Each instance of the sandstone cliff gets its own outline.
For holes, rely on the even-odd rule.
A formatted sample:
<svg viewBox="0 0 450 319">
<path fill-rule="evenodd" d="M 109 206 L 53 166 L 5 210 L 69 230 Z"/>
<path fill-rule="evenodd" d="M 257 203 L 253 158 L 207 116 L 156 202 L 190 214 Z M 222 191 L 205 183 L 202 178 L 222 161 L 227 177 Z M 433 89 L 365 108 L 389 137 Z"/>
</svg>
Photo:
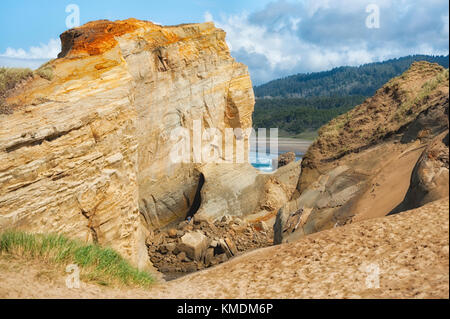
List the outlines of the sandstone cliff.
<svg viewBox="0 0 450 319">
<path fill-rule="evenodd" d="M 433 148 L 443 148 L 440 162 L 435 164 L 426 178 L 427 182 L 416 182 L 431 163 L 425 159 L 437 151 L 427 150 L 428 145 L 435 144 L 442 140 L 448 130 L 448 71 L 438 65 L 425 62 L 416 62 L 401 76 L 393 79 L 376 92 L 374 96 L 347 113 L 335 119 L 320 129 L 318 137 L 309 149 L 303 160 L 296 196 L 279 211 L 275 228 L 275 242 L 292 241 L 302 236 L 326 229 L 343 225 L 347 223 L 386 215 L 393 211 L 404 199 L 411 185 L 408 197 L 415 196 L 414 201 L 410 198 L 405 201 L 418 203 L 406 206 L 403 210 L 417 207 L 426 203 L 443 197 L 448 187 L 448 159 L 445 161 L 445 149 L 448 155 L 448 147 L 441 143 Z M 434 188 L 433 193 L 428 195 L 428 190 L 416 190 L 425 184 L 427 189 Z M 433 144 L 432 140 L 439 134 L 443 135 Z"/>
<path fill-rule="evenodd" d="M 254 102 L 252 84 L 246 67 L 232 59 L 225 40 L 225 32 L 208 23 L 163 27 L 149 22 L 131 19 L 123 21 L 95 21 L 61 34 L 62 51 L 56 59 L 43 66 L 34 78 L 7 94 L 5 101 L 10 111 L 0 115 L 0 229 L 14 227 L 30 231 L 63 233 L 70 236 L 111 246 L 141 268 L 149 266 L 145 239 L 151 229 L 163 227 L 174 221 L 183 220 L 195 203 L 196 195 L 200 190 L 200 180 L 206 176 L 204 189 L 211 189 L 223 174 L 212 164 L 205 165 L 197 162 L 174 163 L 169 160 L 171 150 L 178 141 L 170 138 L 174 129 L 185 128 L 192 138 L 194 121 L 198 121 L 203 128 L 215 128 L 223 134 L 226 128 L 250 129 Z M 204 197 L 216 202 L 212 218 L 229 213 L 244 215 L 260 211 L 266 189 L 257 187 L 276 177 L 259 175 L 249 164 L 224 164 L 223 172 L 230 172 L 220 193 L 207 192 Z M 296 176 L 289 179 L 287 199 L 295 189 L 299 165 L 292 170 Z M 269 212 L 275 212 L 283 203 L 279 202 Z M 243 194 L 251 199 L 244 204 Z"/>
</svg>

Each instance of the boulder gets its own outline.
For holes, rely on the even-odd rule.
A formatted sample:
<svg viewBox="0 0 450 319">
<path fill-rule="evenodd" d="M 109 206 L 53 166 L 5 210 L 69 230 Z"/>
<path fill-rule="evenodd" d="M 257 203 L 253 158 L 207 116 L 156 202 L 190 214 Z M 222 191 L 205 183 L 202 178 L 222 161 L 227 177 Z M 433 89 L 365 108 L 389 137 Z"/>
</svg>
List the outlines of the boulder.
<svg viewBox="0 0 450 319">
<path fill-rule="evenodd" d="M 178 252 L 177 259 L 180 261 L 186 261 L 186 257 L 187 257 L 186 253 L 183 251 L 179 253 Z"/>
<path fill-rule="evenodd" d="M 220 248 L 219 252 L 222 253 L 222 252 L 226 254 L 227 257 L 231 257 L 232 255 L 232 254 L 224 240 L 225 239 L 221 239 L 217 242 L 219 242 L 219 246 Z"/>
<path fill-rule="evenodd" d="M 213 240 L 211 241 L 209 246 L 213 248 L 217 247 L 219 244 L 219 242 L 215 240 Z"/>
<path fill-rule="evenodd" d="M 199 232 L 189 232 L 181 237 L 180 242 L 177 247 L 181 252 L 185 252 L 188 257 L 194 260 L 199 261 L 203 255 L 209 244 L 208 239 L 203 233 Z"/>
<path fill-rule="evenodd" d="M 281 154 L 277 159 L 274 160 L 277 162 L 278 168 L 286 165 L 290 163 L 295 161 L 296 157 L 295 153 L 291 152 Z"/>
<path fill-rule="evenodd" d="M 233 220 L 231 216 L 227 215 L 226 215 L 222 217 L 221 222 L 225 224 L 228 224 Z"/>
<path fill-rule="evenodd" d="M 233 256 L 235 256 L 238 252 L 236 247 L 233 241 L 229 238 L 225 238 L 225 240 L 224 240 L 228 248 L 232 255 Z"/>
<path fill-rule="evenodd" d="M 206 251 L 204 258 L 204 263 L 206 267 L 210 266 L 212 261 L 214 257 L 214 248 L 208 248 Z"/>
<path fill-rule="evenodd" d="M 173 228 L 169 229 L 167 232 L 168 236 L 172 238 L 176 238 L 177 236 L 177 230 Z"/>
<path fill-rule="evenodd" d="M 265 223 L 267 222 L 262 221 L 258 221 L 260 222 L 257 222 L 254 226 L 256 230 L 265 232 L 269 231 L 269 226 Z"/>
<path fill-rule="evenodd" d="M 175 243 L 169 243 L 165 244 L 165 247 L 168 253 L 173 253 L 175 251 L 177 244 Z"/>
<path fill-rule="evenodd" d="M 219 171 L 216 164 L 207 164 L 199 169 L 205 177 L 205 183 L 202 189 L 202 203 L 194 218 L 203 221 L 212 221 L 221 220 L 225 223 L 231 222 L 232 218 L 225 217 L 227 216 L 249 219 L 252 215 L 267 216 L 275 214 L 282 205 L 289 201 L 296 189 L 300 172 L 300 162 L 293 162 L 269 174 L 260 172 L 248 163 L 232 165 L 222 165 Z"/>
<path fill-rule="evenodd" d="M 219 240 L 219 244 L 223 252 L 225 252 L 226 255 L 229 259 L 237 254 L 237 250 L 235 245 L 234 244 L 229 238 L 224 238 L 226 239 L 221 239 Z"/>
<path fill-rule="evenodd" d="M 162 254 L 166 254 L 168 253 L 168 249 L 167 249 L 166 245 L 162 245 L 160 246 L 159 247 L 158 252 Z"/>
</svg>

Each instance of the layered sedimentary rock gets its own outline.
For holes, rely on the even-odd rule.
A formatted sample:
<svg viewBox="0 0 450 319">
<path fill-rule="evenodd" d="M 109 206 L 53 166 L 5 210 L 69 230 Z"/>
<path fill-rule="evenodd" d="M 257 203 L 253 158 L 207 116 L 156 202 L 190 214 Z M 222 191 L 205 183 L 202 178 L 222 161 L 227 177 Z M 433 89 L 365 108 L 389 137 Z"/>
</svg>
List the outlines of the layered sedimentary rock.
<svg viewBox="0 0 450 319">
<path fill-rule="evenodd" d="M 425 62 L 416 62 L 401 76 L 393 79 L 377 91 L 375 95 L 356 108 L 333 120 L 319 130 L 319 136 L 309 149 L 302 162 L 302 169 L 297 189 L 299 195 L 294 198 L 279 211 L 274 230 L 275 242 L 292 241 L 302 236 L 355 221 L 384 216 L 395 210 L 404 199 L 410 187 L 411 175 L 420 176 L 431 161 L 425 159 L 431 151 L 424 151 L 436 136 L 448 130 L 448 71 L 438 65 Z M 423 191 L 420 199 L 416 199 L 422 204 L 440 198 L 445 190 L 445 158 L 435 165 L 431 175 L 436 176 L 431 184 L 440 184 L 430 200 L 422 200 L 425 195 Z M 423 182 L 416 182 L 416 190 Z M 441 144 L 444 154 L 447 146 Z M 419 207 L 415 205 L 407 208 Z"/>
<path fill-rule="evenodd" d="M 69 30 L 61 35 L 62 53 L 43 67 L 50 76 L 43 78 L 37 76 L 9 94 L 5 100 L 12 114 L 0 114 L 0 229 L 13 227 L 36 232 L 57 232 L 81 239 L 111 246 L 141 268 L 149 265 L 145 240 L 149 229 L 163 227 L 172 222 L 183 219 L 195 203 L 201 179 L 206 176 L 205 189 L 222 175 L 217 168 L 210 169 L 192 156 L 184 163 L 171 161 L 171 153 L 180 139 L 172 134 L 177 129 L 184 129 L 192 140 L 195 123 L 204 128 L 216 128 L 223 137 L 225 128 L 251 129 L 251 119 L 254 103 L 252 84 L 246 66 L 237 62 L 231 57 L 225 41 L 225 32 L 208 23 L 164 27 L 148 22 L 130 19 L 113 22 L 105 20 L 92 22 L 78 28 Z M 241 176 L 259 175 L 248 163 L 238 168 L 229 163 L 232 173 L 242 171 Z M 255 200 L 252 205 L 243 206 L 238 213 L 242 215 L 261 210 Z M 220 210 L 220 215 L 226 214 L 242 203 L 231 203 Z M 216 192 L 203 195 L 212 200 L 216 197 L 228 195 Z M 251 187 L 253 177 L 246 181 L 241 178 L 241 183 Z M 289 182 L 291 193 L 295 188 L 295 176 Z M 203 143 L 210 143 L 207 135 Z M 234 195 L 237 190 L 229 189 Z"/>
</svg>

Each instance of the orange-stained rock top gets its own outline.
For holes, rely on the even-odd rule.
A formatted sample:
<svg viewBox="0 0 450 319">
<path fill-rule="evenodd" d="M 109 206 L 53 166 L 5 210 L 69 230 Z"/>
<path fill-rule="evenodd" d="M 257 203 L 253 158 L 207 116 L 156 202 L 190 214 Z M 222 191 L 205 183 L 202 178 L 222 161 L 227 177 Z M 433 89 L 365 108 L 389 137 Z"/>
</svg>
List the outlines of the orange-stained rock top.
<svg viewBox="0 0 450 319">
<path fill-rule="evenodd" d="M 68 30 L 60 35 L 62 50 L 58 57 L 59 58 L 68 56 L 88 54 L 89 55 L 96 55 L 101 54 L 115 46 L 117 43 L 115 37 L 131 32 L 137 29 L 140 25 L 144 24 L 153 25 L 153 23 L 141 21 L 134 19 L 129 19 L 122 21 L 118 21 L 100 20 L 89 22 L 82 26 Z"/>
<path fill-rule="evenodd" d="M 152 31 L 149 35 L 152 41 L 156 44 L 162 45 L 188 39 L 196 34 L 202 34 L 206 30 L 223 32 L 222 30 L 216 29 L 212 23 L 194 24 L 185 24 L 174 26 L 161 26 L 148 21 L 138 20 L 130 17 L 130 19 L 113 21 L 105 20 L 100 20 L 89 22 L 79 27 L 68 30 L 60 35 L 62 49 L 57 58 L 70 57 L 94 56 L 102 54 L 111 49 L 117 45 L 117 38 L 140 29 L 148 31 Z M 191 26 L 198 30 L 192 32 Z"/>
<path fill-rule="evenodd" d="M 72 85 L 66 83 L 85 78 L 99 78 L 104 72 L 125 62 L 122 50 L 116 50 L 121 39 L 128 43 L 122 47 L 128 55 L 135 50 L 145 50 L 160 56 L 163 69 L 167 68 L 161 48 L 178 42 L 182 43 L 177 50 L 174 60 L 186 61 L 194 61 L 198 59 L 198 53 L 205 49 L 212 50 L 225 59 L 229 58 L 229 50 L 225 41 L 225 31 L 216 28 L 212 22 L 184 24 L 172 26 L 162 26 L 151 22 L 132 18 L 125 20 L 110 21 L 106 20 L 100 20 L 89 22 L 79 27 L 68 30 L 60 35 L 62 49 L 57 58 L 46 63 L 42 68 L 51 75 L 44 80 L 41 76 L 36 76 L 17 88 L 10 90 L 6 96 L 4 103 L 12 108 L 22 105 L 36 104 L 44 98 L 48 98 L 73 89 Z"/>
</svg>

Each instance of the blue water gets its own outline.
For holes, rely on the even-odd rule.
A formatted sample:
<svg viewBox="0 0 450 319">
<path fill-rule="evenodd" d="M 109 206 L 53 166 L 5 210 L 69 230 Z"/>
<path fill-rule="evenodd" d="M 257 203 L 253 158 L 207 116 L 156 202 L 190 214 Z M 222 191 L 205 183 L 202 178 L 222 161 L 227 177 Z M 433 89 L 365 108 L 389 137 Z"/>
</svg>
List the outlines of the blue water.
<svg viewBox="0 0 450 319">
<path fill-rule="evenodd" d="M 254 151 L 250 151 L 250 161 L 252 165 L 253 166 L 259 170 L 265 172 L 271 172 L 275 169 L 274 168 L 272 164 L 272 160 L 278 158 L 279 155 L 286 152 L 279 152 L 276 154 L 262 153 L 258 153 Z M 296 161 L 300 160 L 302 158 L 303 154 L 304 153 L 296 153 Z"/>
</svg>

